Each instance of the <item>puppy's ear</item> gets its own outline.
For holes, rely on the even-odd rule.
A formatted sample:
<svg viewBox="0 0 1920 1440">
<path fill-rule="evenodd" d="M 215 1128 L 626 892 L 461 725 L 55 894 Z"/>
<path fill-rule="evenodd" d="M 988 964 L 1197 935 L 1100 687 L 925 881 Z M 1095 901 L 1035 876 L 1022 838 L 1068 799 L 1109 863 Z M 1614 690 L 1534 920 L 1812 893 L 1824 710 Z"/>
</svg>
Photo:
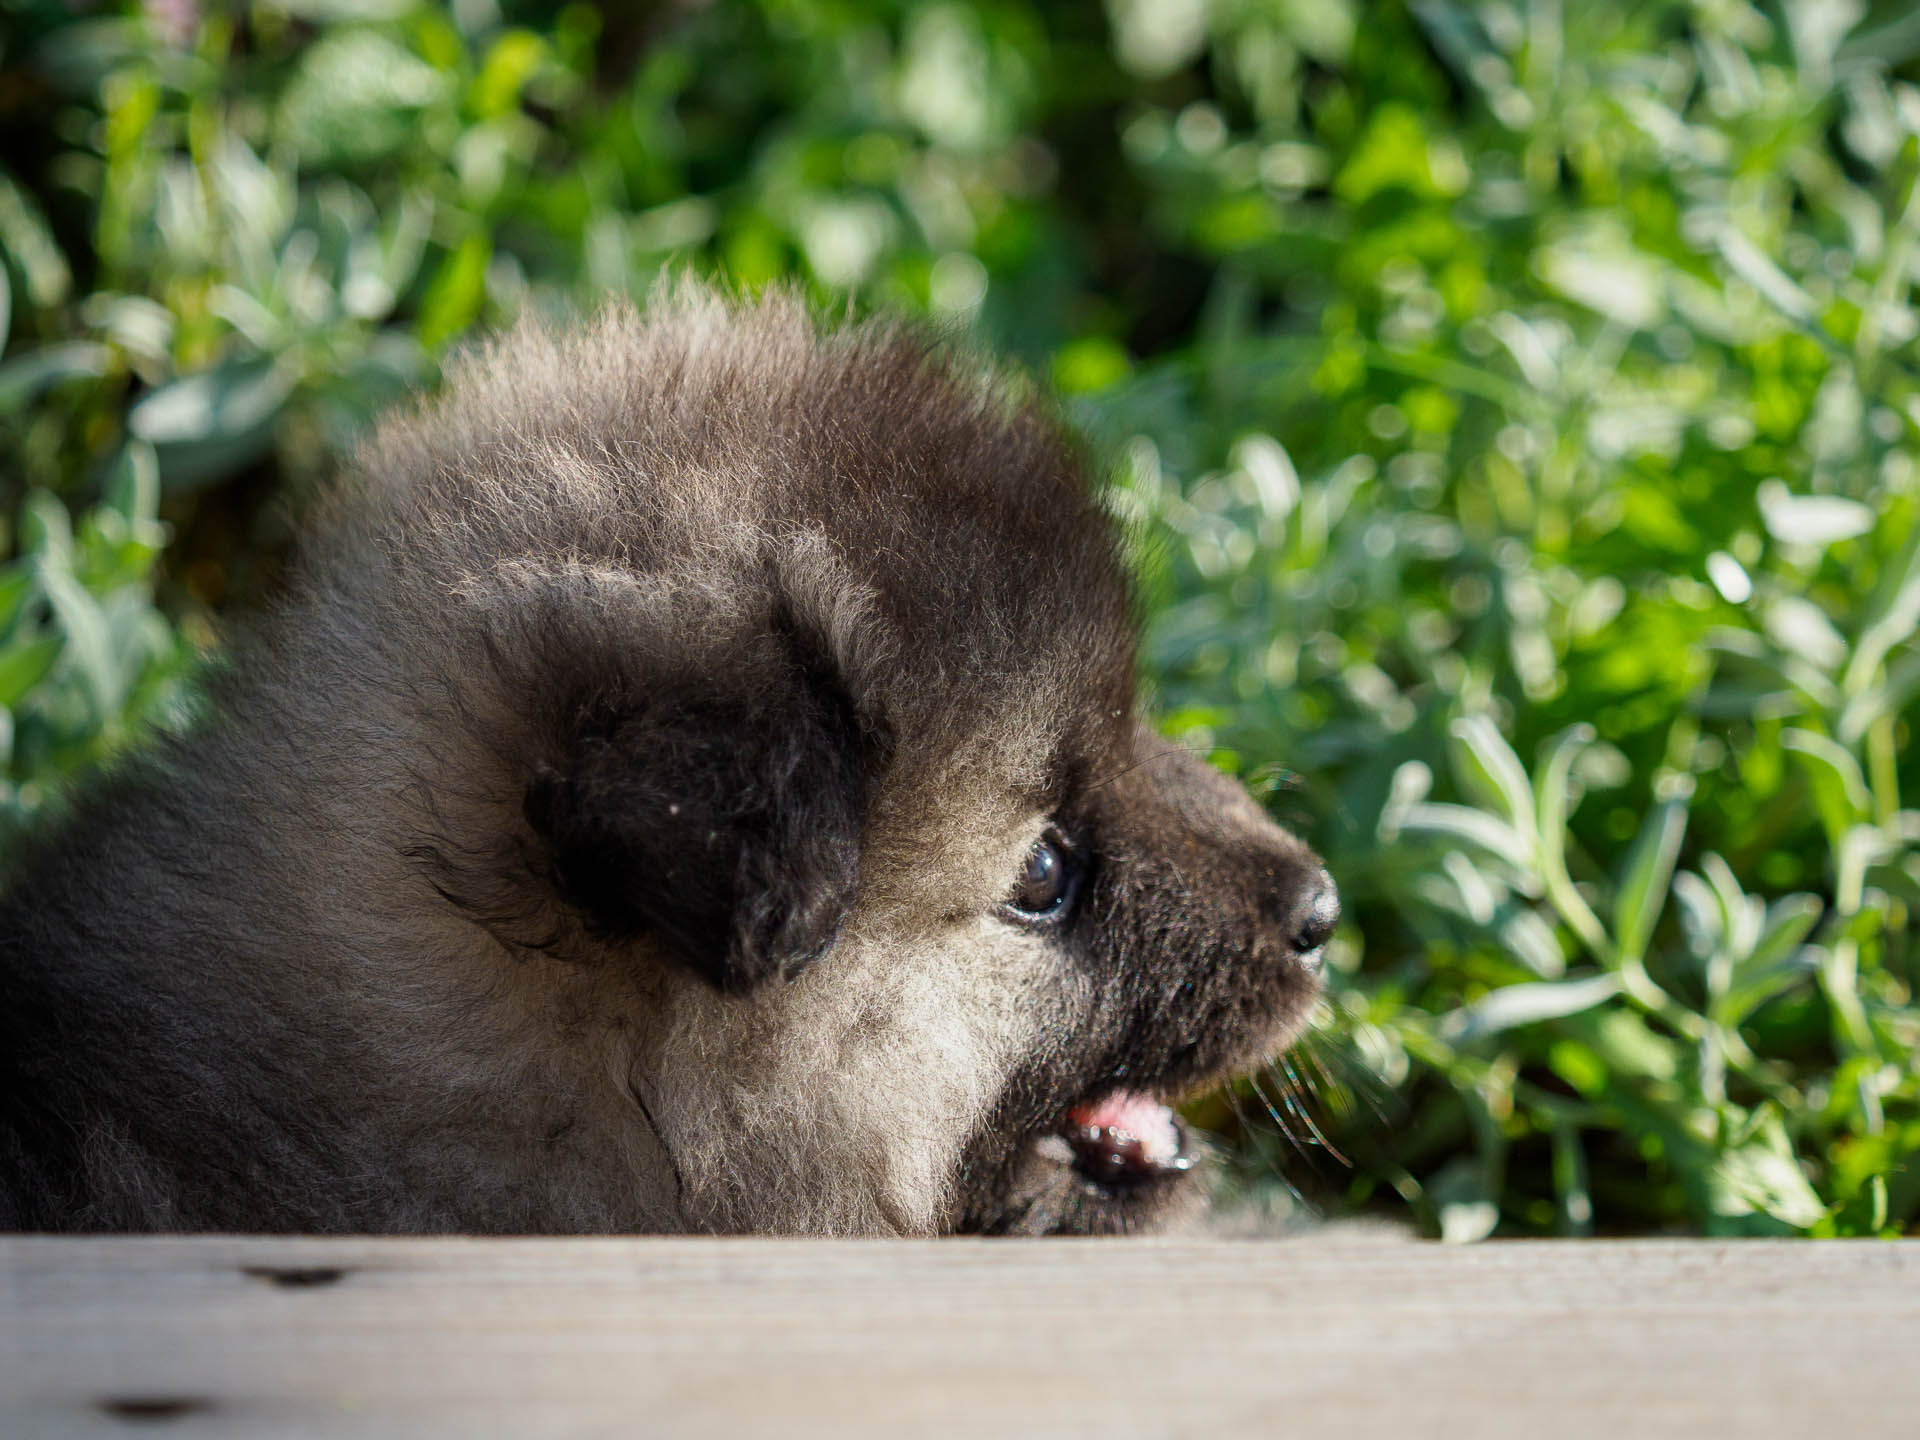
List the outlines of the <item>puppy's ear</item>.
<svg viewBox="0 0 1920 1440">
<path fill-rule="evenodd" d="M 748 666 L 757 675 L 702 675 L 582 719 L 563 764 L 541 770 L 526 793 L 526 817 L 548 844 L 560 892 L 603 934 L 655 937 L 710 982 L 728 990 L 743 991 L 777 976 L 791 978 L 830 946 L 859 889 L 859 839 L 865 806 L 867 753 L 872 747 L 846 694 L 818 656 L 796 646 L 788 663 Z"/>
</svg>

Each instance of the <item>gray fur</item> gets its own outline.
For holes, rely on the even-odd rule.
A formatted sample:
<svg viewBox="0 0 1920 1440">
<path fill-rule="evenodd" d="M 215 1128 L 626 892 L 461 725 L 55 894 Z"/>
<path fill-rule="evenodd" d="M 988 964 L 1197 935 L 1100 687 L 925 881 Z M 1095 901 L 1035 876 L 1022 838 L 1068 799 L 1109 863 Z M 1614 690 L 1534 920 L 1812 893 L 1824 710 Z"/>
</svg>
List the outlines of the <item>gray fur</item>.
<svg viewBox="0 0 1920 1440">
<path fill-rule="evenodd" d="M 1130 602 L 1111 533 L 1072 449 L 1040 401 L 912 332 L 878 325 L 820 335 L 790 298 L 736 305 L 686 286 L 640 315 L 614 306 L 580 332 L 527 325 L 452 367 L 445 395 L 385 424 L 316 517 L 286 597 L 236 644 L 204 724 L 94 784 L 14 874 L 0 909 L 0 1218 L 7 1228 L 513 1232 L 741 1230 L 847 1234 L 1130 1229 L 1168 1219 L 1194 1191 L 1109 1197 L 1057 1163 L 1040 1143 L 1070 1106 L 1119 1085 L 1169 1098 L 1262 1059 L 1298 1031 L 1318 984 L 1301 917 L 1327 910 L 1319 864 L 1230 784 L 1136 725 Z M 1053 929 L 1015 922 L 1000 904 L 1048 824 L 1074 836 L 1091 868 L 1071 920 Z"/>
</svg>

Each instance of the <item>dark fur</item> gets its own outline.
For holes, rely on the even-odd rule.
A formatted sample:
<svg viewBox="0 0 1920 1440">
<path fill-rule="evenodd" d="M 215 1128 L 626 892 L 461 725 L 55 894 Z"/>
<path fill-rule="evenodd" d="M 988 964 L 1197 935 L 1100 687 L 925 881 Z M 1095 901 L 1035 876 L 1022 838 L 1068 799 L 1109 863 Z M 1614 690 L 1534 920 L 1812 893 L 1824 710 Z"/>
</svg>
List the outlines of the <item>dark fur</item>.
<svg viewBox="0 0 1920 1440">
<path fill-rule="evenodd" d="M 1070 1106 L 1118 1085 L 1171 1097 L 1257 1061 L 1297 1031 L 1318 987 L 1303 932 L 1324 927 L 1326 882 L 1316 861 L 1229 783 L 1135 724 L 1131 611 L 1111 529 L 1047 409 L 907 332 L 874 326 L 818 337 L 791 301 L 734 308 L 691 290 L 567 338 L 530 326 L 457 368 L 444 398 L 385 426 L 319 517 L 286 600 L 237 646 L 205 724 L 92 787 L 14 875 L 0 910 L 0 1225 L 55 1229 L 1040 1231 L 1126 1229 L 1171 1212 L 1176 1196 L 1105 1196 L 1035 1151 Z M 1085 892 L 1063 927 L 1027 928 L 997 909 L 1041 824 L 1052 822 L 1089 856 Z"/>
</svg>

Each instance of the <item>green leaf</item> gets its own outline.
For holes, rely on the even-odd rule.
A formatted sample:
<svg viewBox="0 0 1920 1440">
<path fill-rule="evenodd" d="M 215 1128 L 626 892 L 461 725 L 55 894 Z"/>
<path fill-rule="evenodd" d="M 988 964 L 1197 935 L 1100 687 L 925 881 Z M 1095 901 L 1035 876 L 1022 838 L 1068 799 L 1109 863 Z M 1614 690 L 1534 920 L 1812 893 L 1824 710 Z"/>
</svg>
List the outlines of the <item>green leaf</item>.
<svg viewBox="0 0 1920 1440">
<path fill-rule="evenodd" d="M 1862 682 L 1859 692 L 1851 696 L 1834 728 L 1838 739 L 1848 746 L 1857 744 L 1881 716 L 1902 714 L 1920 692 L 1920 654 L 1910 654 L 1887 666 L 1883 679 L 1877 684 L 1870 678 Z M 1864 638 L 1855 651 L 1856 660 L 1864 653 L 1867 642 Z M 1852 678 L 1855 669 L 1850 663 L 1848 677 Z"/>
<path fill-rule="evenodd" d="M 1819 956 L 1801 949 L 1769 964 L 1749 964 L 1738 968 L 1736 979 L 1714 1006 L 1714 1019 L 1720 1024 L 1731 1027 L 1741 1025 L 1764 1004 L 1811 978 L 1818 970 Z"/>
<path fill-rule="evenodd" d="M 153 444 L 134 438 L 124 446 L 108 478 L 103 497 L 109 507 L 129 522 L 153 521 L 158 513 L 160 488 L 158 459 Z"/>
<path fill-rule="evenodd" d="M 1445 193 L 1435 180 L 1425 126 L 1418 112 L 1401 103 L 1390 102 L 1379 106 L 1332 185 L 1342 201 L 1356 207 L 1383 190 L 1400 187 L 1420 197 L 1433 197 Z"/>
<path fill-rule="evenodd" d="M 1727 944 L 1727 920 L 1724 909 L 1712 886 L 1691 872 L 1681 871 L 1673 877 L 1672 887 L 1690 943 L 1698 958 L 1706 959 L 1724 954 Z"/>
<path fill-rule="evenodd" d="M 1900 583 L 1894 587 L 1883 603 L 1875 606 L 1870 618 L 1861 630 L 1842 681 L 1842 689 L 1851 696 L 1866 691 L 1886 656 L 1894 647 L 1911 640 L 1920 626 L 1920 531 L 1906 545 Z M 1888 708 L 1898 709 L 1905 697 L 1891 703 Z"/>
<path fill-rule="evenodd" d="M 422 301 L 416 332 L 422 345 L 433 351 L 477 320 L 485 299 L 486 271 L 492 253 L 491 238 L 481 230 L 469 234 L 439 268 Z"/>
<path fill-rule="evenodd" d="M 1620 964 L 1638 964 L 1644 957 L 1656 923 L 1664 907 L 1686 824 L 1694 784 L 1689 777 L 1669 776 L 1666 797 L 1658 802 L 1646 817 L 1628 858 L 1615 898 L 1612 929 Z"/>
<path fill-rule="evenodd" d="M 1825 735 L 1799 728 L 1788 728 L 1781 733 L 1781 744 L 1799 758 L 1809 777 L 1815 804 L 1832 846 L 1837 848 L 1841 837 L 1853 826 L 1871 819 L 1871 797 L 1858 761 L 1843 747 Z"/>
<path fill-rule="evenodd" d="M 1763 619 L 1768 637 L 1779 647 L 1824 675 L 1833 673 L 1846 661 L 1849 651 L 1847 641 L 1820 606 L 1800 596 L 1782 595 L 1774 598 L 1766 608 Z"/>
<path fill-rule="evenodd" d="M 32 566 L 24 561 L 0 569 L 0 637 L 10 633 L 17 622 L 29 598 L 36 593 L 36 582 Z"/>
<path fill-rule="evenodd" d="M 1871 508 L 1857 501 L 1833 495 L 1794 495 L 1778 480 L 1766 482 L 1759 489 L 1758 502 L 1766 529 L 1777 539 L 1790 544 L 1823 547 L 1866 534 L 1873 529 L 1876 518 Z"/>
<path fill-rule="evenodd" d="M 1569 814 L 1569 799 L 1573 767 L 1581 751 L 1598 737 L 1594 727 L 1584 722 L 1560 731 L 1549 744 L 1545 760 L 1539 767 L 1538 826 L 1544 861 L 1553 864 L 1563 864 L 1566 826 Z"/>
<path fill-rule="evenodd" d="M 1741 962 L 1741 966 L 1764 967 L 1779 963 L 1793 953 L 1804 942 L 1825 909 L 1819 897 L 1806 893 L 1794 893 L 1780 898 L 1767 906 L 1761 933 L 1750 952 Z"/>
<path fill-rule="evenodd" d="M 467 104 L 471 113 L 482 118 L 497 116 L 517 106 L 521 91 L 547 57 L 547 46 L 537 35 L 525 30 L 507 30 L 502 32 L 489 51 L 467 92 Z"/>
<path fill-rule="evenodd" d="M 1533 847 L 1531 839 L 1493 816 L 1466 806 L 1444 803 L 1419 803 L 1406 808 L 1400 822 L 1402 832 L 1435 834 L 1468 841 L 1485 851 L 1507 862 L 1519 877 L 1531 877 L 1533 865 Z"/>
<path fill-rule="evenodd" d="M 45 636 L 17 643 L 0 650 L 0 706 L 14 707 L 45 677 L 60 655 L 63 645 L 60 636 Z"/>
<path fill-rule="evenodd" d="M 1833 908 L 1839 915 L 1850 915 L 1861 907 L 1865 876 L 1870 868 L 1896 853 L 1896 843 L 1879 826 L 1863 823 L 1848 828 L 1834 848 L 1834 880 Z"/>
<path fill-rule="evenodd" d="M 1131 361 L 1124 348 L 1112 339 L 1101 336 L 1088 336 L 1073 341 L 1061 347 L 1052 358 L 1051 375 L 1054 386 L 1060 393 L 1070 396 L 1083 396 L 1106 390 L 1127 378 L 1131 368 Z"/>
<path fill-rule="evenodd" d="M 1638 1081 L 1673 1082 L 1683 1070 L 1685 1047 L 1679 1042 L 1653 1029 L 1640 1014 L 1620 1006 L 1607 1006 L 1569 1017 L 1566 1028 L 1593 1047 L 1616 1077 L 1629 1077 Z"/>
<path fill-rule="evenodd" d="M 129 412 L 128 427 L 134 438 L 152 446 L 161 484 L 170 489 L 192 488 L 227 477 L 271 451 L 275 425 L 295 386 L 291 367 L 252 360 L 234 362 L 178 379 L 146 396 Z"/>
<path fill-rule="evenodd" d="M 1547 1048 L 1548 1064 L 1552 1072 L 1582 1096 L 1594 1098 L 1604 1093 L 1611 1078 L 1608 1067 L 1594 1047 L 1579 1040 L 1555 1039 Z"/>
<path fill-rule="evenodd" d="M 70 515 L 65 507 L 55 496 L 44 490 L 33 490 L 23 504 L 20 526 L 21 549 L 24 554 L 40 557 L 46 562 L 63 570 L 71 569 L 74 556 L 74 540 Z"/>
<path fill-rule="evenodd" d="M 1452 1244 L 1474 1243 L 1490 1236 L 1498 1225 L 1500 1209 L 1488 1181 L 1487 1166 L 1476 1160 L 1461 1155 L 1450 1162 L 1425 1186 L 1426 1198 L 1432 1207 L 1442 1242 Z"/>
<path fill-rule="evenodd" d="M 1527 837 L 1529 853 L 1533 850 L 1532 839 L 1538 833 L 1532 791 L 1524 767 L 1492 721 L 1483 714 L 1457 718 L 1449 728 L 1449 752 L 1456 778 L 1465 790 L 1488 809 L 1502 816 L 1518 834 Z"/>
<path fill-rule="evenodd" d="M 1765 917 L 1765 904 L 1760 897 L 1746 894 L 1724 857 L 1709 851 L 1700 858 L 1701 874 L 1710 885 L 1721 908 L 1729 947 L 1737 955 L 1749 954 L 1761 938 Z"/>
<path fill-rule="evenodd" d="M 429 237 L 433 210 L 432 201 L 418 194 L 408 194 L 389 214 L 376 237 L 363 237 L 352 246 L 341 288 L 341 302 L 349 313 L 362 320 L 375 321 L 386 319 L 417 272 Z"/>
<path fill-rule="evenodd" d="M 1566 956 L 1554 929 L 1532 908 L 1515 907 L 1499 926 L 1498 933 L 1509 951 L 1536 973 L 1547 979 L 1557 979 L 1565 972 Z"/>
<path fill-rule="evenodd" d="M 0 172 L 0 251 L 18 269 L 24 281 L 23 302 L 42 309 L 58 305 L 68 297 L 72 279 L 69 265 L 36 201 L 4 172 Z M 0 349 L 6 334 L 6 324 L 0 321 Z M 0 275 L 0 289 L 7 289 L 6 277 Z"/>
<path fill-rule="evenodd" d="M 298 70 L 282 95 L 277 127 L 281 141 L 295 146 L 304 163 L 315 168 L 334 168 L 376 161 L 401 149 L 415 133 L 420 111 L 446 98 L 453 80 L 385 34 L 372 28 L 347 27 L 330 30 L 301 52 Z"/>
<path fill-rule="evenodd" d="M 123 692 L 112 656 L 108 627 L 102 608 L 71 575 L 50 565 L 41 565 L 40 579 L 66 639 L 66 651 L 84 679 L 96 720 L 102 723 L 118 711 Z"/>
<path fill-rule="evenodd" d="M 1553 1127 L 1553 1172 L 1556 1192 L 1560 1202 L 1560 1226 L 1562 1233 L 1583 1236 L 1592 1234 L 1593 1209 L 1586 1157 L 1578 1129 L 1570 1123 L 1561 1123 Z"/>
<path fill-rule="evenodd" d="M 1503 987 L 1439 1019 L 1437 1033 L 1452 1044 L 1464 1044 L 1512 1029 L 1577 1014 L 1612 998 L 1620 992 L 1620 978 L 1610 973 L 1569 980 L 1525 983 Z"/>
<path fill-rule="evenodd" d="M 1799 1164 L 1777 1108 L 1767 1104 L 1758 1109 L 1736 1144 L 1721 1154 L 1713 1175 L 1714 1213 L 1722 1217 L 1734 1217 L 1759 1212 L 1797 1229 L 1810 1228 L 1826 1215 L 1826 1207 Z"/>
<path fill-rule="evenodd" d="M 1804 332 L 1829 344 L 1834 343 L 1818 322 L 1818 308 L 1810 295 L 1755 244 L 1729 224 L 1723 227 L 1716 237 L 1721 255 L 1738 276 L 1749 284 Z"/>
<path fill-rule="evenodd" d="M 49 388 L 72 379 L 101 377 L 107 373 L 113 360 L 108 346 L 92 342 L 74 341 L 43 346 L 20 354 L 0 365 L 0 414 L 15 413 L 23 409 Z"/>
<path fill-rule="evenodd" d="M 1603 219 L 1574 228 L 1539 249 L 1534 258 L 1534 270 L 1547 284 L 1570 299 L 1629 329 L 1651 330 L 1665 318 L 1666 308 L 1662 265 L 1633 247 L 1624 225 L 1616 219 Z"/>
</svg>

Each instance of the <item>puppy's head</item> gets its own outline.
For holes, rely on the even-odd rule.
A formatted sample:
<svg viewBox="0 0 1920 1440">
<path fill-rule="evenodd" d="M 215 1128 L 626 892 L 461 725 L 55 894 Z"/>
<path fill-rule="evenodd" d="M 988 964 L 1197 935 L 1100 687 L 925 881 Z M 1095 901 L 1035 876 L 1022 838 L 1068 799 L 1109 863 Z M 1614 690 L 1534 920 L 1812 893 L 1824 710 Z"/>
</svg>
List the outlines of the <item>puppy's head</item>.
<svg viewBox="0 0 1920 1440">
<path fill-rule="evenodd" d="M 1191 1202 L 1197 1147 L 1168 1104 L 1268 1057 L 1297 1034 L 1313 1002 L 1337 904 L 1322 865 L 1232 783 L 1154 734 L 1135 715 L 1134 619 L 1114 535 L 1074 451 L 1043 404 L 910 334 L 869 327 L 820 337 L 792 303 L 736 308 L 697 294 L 567 341 L 530 329 L 466 366 L 440 407 L 389 433 L 368 468 L 410 477 L 378 528 L 397 575 L 440 576 L 457 599 L 460 711 L 479 730 L 515 801 L 498 852 L 463 869 L 437 850 L 439 890 L 501 937 L 598 976 L 592 1034 L 658 1155 L 664 1227 L 849 1232 L 1113 1232 L 1151 1226 Z"/>
</svg>

